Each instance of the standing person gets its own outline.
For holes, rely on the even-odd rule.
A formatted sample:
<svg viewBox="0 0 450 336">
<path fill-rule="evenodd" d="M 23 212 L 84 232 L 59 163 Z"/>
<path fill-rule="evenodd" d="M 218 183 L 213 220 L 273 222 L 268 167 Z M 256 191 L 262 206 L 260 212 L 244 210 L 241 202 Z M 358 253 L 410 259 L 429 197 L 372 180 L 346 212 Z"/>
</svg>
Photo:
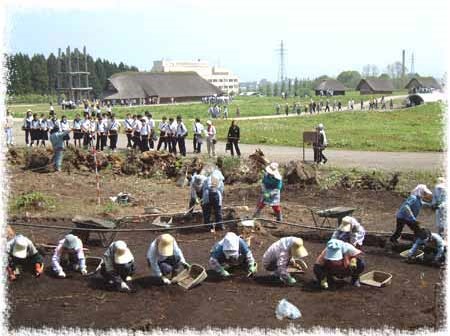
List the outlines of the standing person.
<svg viewBox="0 0 450 336">
<path fill-rule="evenodd" d="M 438 182 L 435 186 L 432 199 L 432 208 L 435 212 L 435 223 L 437 227 L 439 235 L 444 238 L 446 238 L 447 218 L 447 211 L 446 207 L 447 201 L 446 185 L 446 181 L 444 177 L 438 178 Z"/>
<path fill-rule="evenodd" d="M 236 150 L 236 153 L 239 158 L 241 154 L 238 143 L 240 140 L 240 128 L 239 128 L 234 120 L 232 120 L 231 125 L 229 129 L 227 139 L 230 146 L 231 155 L 234 156 L 234 151 L 233 146 Z"/>
<path fill-rule="evenodd" d="M 332 108 L 333 113 L 336 109 L 336 99 L 334 99 L 333 101 Z"/>
<path fill-rule="evenodd" d="M 318 163 L 320 164 L 324 164 L 328 161 L 323 152 L 328 145 L 327 138 L 324 130 L 324 126 L 323 124 L 319 124 L 317 128 L 318 130 Z"/>
<path fill-rule="evenodd" d="M 259 200 L 253 217 L 259 217 L 263 208 L 267 205 L 271 206 L 276 215 L 276 220 L 281 223 L 282 219 L 282 215 L 280 203 L 281 191 L 283 183 L 282 182 L 282 177 L 278 169 L 280 164 L 273 162 L 266 167 L 263 179 L 261 185 L 261 195 Z"/>
<path fill-rule="evenodd" d="M 216 129 L 215 127 L 209 119 L 206 123 L 207 123 L 206 134 L 206 138 L 207 146 L 208 156 L 211 157 L 211 152 L 213 157 L 217 156 L 216 155 L 215 150 L 215 145 L 217 141 L 216 138 Z"/>
<path fill-rule="evenodd" d="M 365 267 L 365 265 L 362 259 L 357 257 L 363 253 L 351 244 L 337 239 L 330 239 L 327 244 L 325 249 L 321 253 L 316 260 L 314 267 L 314 273 L 322 289 L 328 289 L 330 284 L 333 280 L 332 276 L 337 276 L 346 277 L 350 276 L 352 285 L 356 287 L 360 287 L 359 278 Z"/>
<path fill-rule="evenodd" d="M 149 151 L 148 142 L 148 138 L 150 133 L 150 129 L 147 123 L 145 118 L 142 118 L 141 121 L 142 126 L 141 127 L 140 134 L 141 138 L 140 141 L 141 145 L 140 150 L 143 152 Z"/>
<path fill-rule="evenodd" d="M 405 225 L 407 225 L 416 235 L 420 228 L 417 218 L 423 205 L 423 199 L 427 202 L 432 201 L 432 194 L 425 184 L 418 184 L 413 190 L 410 195 L 402 204 L 397 212 L 396 217 L 396 230 L 390 238 L 390 242 L 394 245 L 398 245 L 398 240 L 402 232 Z"/>
<path fill-rule="evenodd" d="M 39 141 L 41 136 L 40 127 L 40 121 L 36 113 L 34 113 L 33 116 L 33 118 L 31 122 L 30 132 L 31 138 L 30 146 L 31 148 L 36 140 L 36 145 L 39 145 Z"/>
<path fill-rule="evenodd" d="M 91 133 L 91 116 L 87 113 L 85 113 L 85 116 L 81 124 L 81 130 L 83 137 L 83 145 L 84 149 L 88 149 L 92 144 Z"/>
<path fill-rule="evenodd" d="M 5 124 L 4 126 L 6 138 L 6 143 L 8 147 L 14 145 L 13 140 L 13 131 L 14 121 L 13 116 L 12 116 L 10 111 L 8 110 L 7 109 L 7 114 L 5 120 Z"/>
<path fill-rule="evenodd" d="M 177 124 L 174 118 L 169 118 L 169 132 L 170 136 L 169 138 L 170 142 L 170 146 L 171 152 L 172 153 L 176 155 L 177 153 L 177 136 L 176 138 L 177 130 Z"/>
<path fill-rule="evenodd" d="M 73 124 L 72 126 L 74 142 L 75 148 L 77 145 L 77 141 L 78 143 L 78 147 L 82 148 L 81 147 L 81 139 L 83 138 L 82 125 L 83 122 L 82 121 L 79 114 L 76 114 L 74 121 L 73 119 Z"/>
<path fill-rule="evenodd" d="M 362 247 L 365 236 L 365 230 L 363 226 L 354 218 L 350 216 L 345 216 L 342 220 L 341 224 L 334 232 L 331 238 L 334 239 L 338 239 L 346 242 L 351 244 L 356 247 Z"/>
<path fill-rule="evenodd" d="M 240 117 L 240 108 L 238 104 L 236 107 L 236 117 Z"/>
<path fill-rule="evenodd" d="M 106 122 L 100 114 L 97 119 L 96 128 L 96 134 L 97 138 L 96 145 L 96 150 L 98 150 L 103 151 L 106 146 L 107 138 L 107 124 Z"/>
<path fill-rule="evenodd" d="M 189 265 L 186 261 L 182 251 L 179 247 L 174 237 L 169 234 L 162 234 L 155 239 L 150 245 L 146 255 L 148 265 L 151 269 L 153 274 L 160 278 L 162 283 L 166 285 L 172 284 L 171 279 L 187 267 L 189 267 Z"/>
<path fill-rule="evenodd" d="M 391 110 L 392 110 L 394 106 L 393 105 L 393 101 L 391 97 L 389 104 Z"/>
<path fill-rule="evenodd" d="M 52 145 L 54 153 L 52 160 L 53 163 L 57 172 L 60 172 L 61 170 L 63 158 L 63 154 L 65 142 L 64 140 L 65 136 L 69 134 L 71 130 L 67 131 L 61 131 L 59 127 L 59 125 L 55 125 L 52 129 L 50 133 L 50 141 Z"/>
<path fill-rule="evenodd" d="M 211 210 L 214 210 L 215 218 L 215 222 L 223 231 L 225 226 L 221 223 L 222 221 L 222 206 L 224 187 L 224 178 L 221 172 L 218 168 L 214 168 L 210 175 L 207 178 L 203 185 L 202 201 L 202 205 L 204 224 L 210 224 L 210 231 L 215 233 L 215 225 L 211 225 L 210 223 Z"/>
<path fill-rule="evenodd" d="M 28 147 L 30 143 L 31 131 L 31 123 L 33 119 L 32 110 L 30 109 L 28 109 L 26 115 L 23 122 L 22 129 L 23 130 L 25 131 L 25 142 Z"/>
<path fill-rule="evenodd" d="M 128 284 L 132 279 L 132 276 L 136 269 L 136 264 L 133 255 L 127 245 L 124 241 L 119 240 L 112 243 L 110 245 L 105 252 L 103 256 L 103 262 L 100 273 L 107 283 L 107 286 L 115 290 L 127 292 L 131 290 Z"/>
<path fill-rule="evenodd" d="M 39 277 L 43 272 L 44 267 L 42 254 L 40 254 L 31 240 L 24 236 L 19 234 L 14 236 L 12 239 L 7 242 L 6 249 L 8 256 L 8 262 L 7 271 L 9 280 L 14 281 L 21 272 L 21 268 L 27 271 L 32 271 L 36 277 Z"/>
<path fill-rule="evenodd" d="M 176 136 L 179 149 L 180 153 L 182 156 L 186 156 L 186 152 L 185 139 L 188 135 L 188 131 L 182 120 L 182 118 L 179 114 L 177 117 L 177 125 Z"/>
<path fill-rule="evenodd" d="M 159 151 L 163 143 L 164 145 L 164 150 L 167 150 L 167 141 L 168 125 L 166 116 L 162 116 L 162 122 L 161 120 L 158 127 L 160 132 L 157 146 L 157 150 Z"/>
<path fill-rule="evenodd" d="M 342 109 L 342 105 L 341 101 L 338 101 L 338 111 L 341 111 Z"/>
<path fill-rule="evenodd" d="M 85 257 L 83 249 L 83 244 L 81 240 L 76 236 L 72 234 L 68 234 L 60 241 L 54 251 L 52 258 L 52 269 L 55 274 L 60 278 L 65 278 L 66 276 L 63 266 L 69 269 L 76 271 L 80 271 L 82 275 L 87 275 L 87 271 Z"/>
<path fill-rule="evenodd" d="M 285 105 L 285 113 L 287 117 L 289 113 L 289 105 L 287 102 Z"/>
<path fill-rule="evenodd" d="M 277 103 L 275 108 L 276 110 L 276 115 L 279 115 L 280 113 L 281 107 L 279 103 Z"/>
<path fill-rule="evenodd" d="M 69 133 L 70 129 L 71 131 L 70 124 L 68 121 L 66 116 L 64 115 L 63 115 L 60 122 L 60 127 L 61 131 L 66 132 L 67 132 L 64 137 L 64 140 L 67 147 L 69 144 L 70 137 Z"/>
<path fill-rule="evenodd" d="M 228 107 L 226 104 L 224 107 L 223 113 L 223 117 L 224 119 L 228 119 Z"/>
<path fill-rule="evenodd" d="M 55 114 L 54 107 L 52 102 L 50 102 L 49 113 L 50 116 L 53 116 Z"/>
<path fill-rule="evenodd" d="M 48 125 L 49 123 L 45 114 L 42 114 L 41 117 L 42 117 L 40 121 L 40 132 L 41 146 L 45 147 L 46 146 L 45 141 L 48 141 L 48 133 L 49 129 Z"/>
<path fill-rule="evenodd" d="M 124 122 L 125 133 L 127 138 L 127 148 L 132 148 L 133 146 L 132 139 L 133 135 L 133 131 L 135 122 L 135 119 L 130 116 L 132 115 L 128 113 Z"/>
<path fill-rule="evenodd" d="M 142 116 L 140 115 L 134 115 L 133 117 L 134 121 L 133 138 L 133 149 L 139 148 L 137 149 L 139 149 L 142 147 L 141 142 L 141 135 L 142 121 L 141 123 Z"/>
<path fill-rule="evenodd" d="M 148 116 L 148 125 L 150 130 L 149 139 L 149 149 L 154 149 L 154 138 L 156 137 L 155 128 L 155 122 L 153 118 L 151 113 L 148 113 L 147 118 Z"/>
<path fill-rule="evenodd" d="M 289 265 L 298 266 L 295 259 L 305 258 L 308 254 L 301 238 L 292 236 L 288 237 L 285 237 L 273 243 L 266 251 L 263 256 L 263 266 L 265 270 L 272 272 L 285 284 L 292 285 L 296 283 L 296 279 L 290 275 L 288 269 Z"/>
<path fill-rule="evenodd" d="M 231 275 L 229 271 L 236 269 L 242 269 L 248 272 L 249 275 L 254 275 L 257 270 L 257 265 L 250 249 L 246 242 L 243 239 L 232 232 L 228 232 L 222 240 L 214 244 L 210 254 L 209 263 L 210 268 L 224 278 L 229 278 Z"/>
<path fill-rule="evenodd" d="M 329 102 L 328 98 L 326 101 L 325 112 L 330 112 Z"/>
<path fill-rule="evenodd" d="M 112 112 L 108 127 L 110 142 L 110 149 L 114 152 L 115 152 L 117 147 L 118 135 L 120 127 L 120 126 L 119 122 L 115 119 L 115 116 Z"/>
<path fill-rule="evenodd" d="M 203 141 L 202 139 L 202 135 L 204 131 L 204 127 L 201 123 L 199 118 L 196 118 L 193 127 L 193 145 L 194 153 L 201 153 L 201 146 Z"/>
<path fill-rule="evenodd" d="M 360 109 L 363 110 L 364 110 L 364 103 L 363 99 L 361 99 L 360 104 Z"/>
</svg>

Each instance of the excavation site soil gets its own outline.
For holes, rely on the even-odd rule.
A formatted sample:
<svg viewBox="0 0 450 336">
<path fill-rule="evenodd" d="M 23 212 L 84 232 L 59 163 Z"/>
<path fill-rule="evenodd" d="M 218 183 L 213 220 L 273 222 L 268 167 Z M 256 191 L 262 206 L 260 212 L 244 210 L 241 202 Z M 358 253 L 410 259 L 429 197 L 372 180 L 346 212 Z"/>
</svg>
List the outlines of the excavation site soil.
<svg viewBox="0 0 450 336">
<path fill-rule="evenodd" d="M 325 291 L 317 288 L 312 270 L 315 259 L 324 247 L 331 232 L 286 225 L 261 223 L 259 229 L 252 233 L 251 248 L 259 265 L 266 249 L 279 238 L 289 235 L 303 236 L 309 255 L 305 258 L 309 268 L 304 274 L 297 275 L 297 285 L 286 287 L 260 267 L 255 278 L 247 278 L 247 274 L 236 274 L 229 280 L 221 280 L 209 272 L 206 281 L 188 291 L 176 285 L 163 286 L 150 275 L 145 256 L 150 243 L 160 232 L 119 232 L 115 238 L 126 241 L 134 254 L 138 268 L 132 282 L 133 293 L 112 292 L 105 289 L 101 278 L 97 275 L 85 277 L 72 273 L 67 279 L 57 279 L 48 274 L 52 249 L 41 246 L 54 245 L 68 230 L 33 228 L 13 224 L 22 222 L 53 226 L 72 227 L 71 217 L 77 214 L 92 214 L 96 200 L 94 179 L 78 173 L 42 174 L 21 171 L 18 167 L 11 167 L 11 198 L 31 190 L 44 192 L 66 202 L 66 215 L 57 208 L 53 214 L 42 210 L 11 215 L 10 220 L 16 231 L 25 234 L 45 251 L 46 272 L 39 280 L 25 274 L 8 286 L 9 318 L 10 328 L 37 327 L 130 328 L 136 330 L 150 330 L 154 328 L 254 327 L 273 328 L 287 327 L 290 323 L 307 328 L 316 326 L 346 328 L 379 328 L 387 326 L 409 330 L 424 327 L 434 327 L 441 312 L 436 298 L 441 296 L 442 270 L 431 266 L 405 263 L 396 251 L 392 253 L 384 246 L 385 236 L 380 234 L 363 246 L 366 271 L 377 270 L 392 274 L 392 284 L 382 288 L 363 286 L 356 288 L 347 283 L 337 282 L 335 287 Z M 336 206 L 350 206 L 356 208 L 354 216 L 359 219 L 368 231 L 391 233 L 395 225 L 395 213 L 405 197 L 393 191 L 340 188 L 321 190 L 316 185 L 286 185 L 282 193 L 282 205 L 285 221 L 315 227 L 309 207 L 325 208 Z M 111 217 L 144 213 L 144 207 L 150 205 L 160 208 L 164 212 L 179 212 L 187 209 L 189 189 L 177 187 L 174 182 L 145 180 L 135 177 L 118 177 L 104 183 L 102 202 L 121 191 L 130 191 L 136 199 L 135 206 L 121 207 L 115 214 L 97 213 L 96 216 Z M 205 227 L 172 231 L 188 262 L 200 264 L 207 267 L 209 252 L 214 243 L 222 238 L 225 232 L 219 230 L 212 234 Z M 235 218 L 252 214 L 259 195 L 259 184 L 226 184 L 224 204 Z M 275 308 L 283 297 L 301 309 L 302 317 L 294 321 L 275 319 Z M 95 235 L 91 233 L 86 256 L 102 256 L 105 248 L 101 246 Z M 127 222 L 120 227 L 125 229 L 156 227 L 145 221 Z M 424 209 L 420 217 L 425 226 L 433 227 L 434 216 L 431 210 Z M 201 223 L 201 216 L 194 216 L 193 220 L 182 221 L 178 225 Z M 264 210 L 263 217 L 273 218 L 270 208 Z M 249 205 L 249 210 L 235 210 L 243 205 Z M 330 219 L 329 226 L 336 225 L 336 219 Z M 411 241 L 403 240 L 405 246 Z"/>
</svg>

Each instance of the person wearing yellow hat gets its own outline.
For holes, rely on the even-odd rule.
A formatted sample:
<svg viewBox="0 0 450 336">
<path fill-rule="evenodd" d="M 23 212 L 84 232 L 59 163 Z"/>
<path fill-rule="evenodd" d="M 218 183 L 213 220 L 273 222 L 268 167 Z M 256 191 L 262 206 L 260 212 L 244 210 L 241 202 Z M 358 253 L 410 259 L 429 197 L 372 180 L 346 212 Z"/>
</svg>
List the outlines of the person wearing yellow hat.
<svg viewBox="0 0 450 336">
<path fill-rule="evenodd" d="M 173 236 L 169 234 L 163 234 L 159 236 L 151 243 L 147 252 L 147 261 L 149 266 L 155 275 L 160 278 L 163 283 L 167 285 L 172 284 L 170 279 L 187 267 L 189 267 L 189 265 L 186 261 L 182 252 Z"/>
<path fill-rule="evenodd" d="M 296 283 L 296 279 L 289 274 L 288 267 L 296 264 L 296 259 L 300 259 L 306 257 L 308 253 L 301 238 L 291 236 L 282 238 L 271 245 L 263 255 L 263 266 L 267 271 L 274 272 L 274 274 L 280 278 L 280 280 L 289 285 L 292 285 Z"/>
<path fill-rule="evenodd" d="M 12 239 L 7 242 L 6 250 L 8 254 L 8 262 L 7 271 L 9 279 L 12 281 L 16 280 L 17 276 L 21 273 L 21 269 L 28 271 L 32 270 L 32 271 L 37 278 L 42 274 L 44 269 L 43 258 L 34 245 L 31 240 L 24 236 L 19 234 L 14 236 Z"/>
<path fill-rule="evenodd" d="M 341 224 L 333 234 L 331 238 L 341 240 L 349 243 L 355 246 L 362 246 L 365 236 L 365 230 L 363 226 L 353 217 L 349 216 L 345 216 L 342 220 Z"/>
<path fill-rule="evenodd" d="M 276 215 L 276 221 L 282 221 L 282 216 L 280 203 L 281 191 L 283 183 L 282 182 L 282 177 L 278 169 L 280 164 L 273 162 L 265 168 L 265 173 L 262 182 L 261 187 L 262 193 L 258 203 L 253 217 L 259 217 L 261 212 L 263 208 L 267 205 L 271 206 Z"/>
<path fill-rule="evenodd" d="M 333 280 L 333 276 L 346 277 L 350 276 L 352 284 L 356 287 L 360 287 L 359 276 L 363 272 L 365 265 L 362 259 L 358 257 L 362 252 L 351 244 L 337 239 L 330 239 L 327 243 L 326 247 L 317 258 L 314 267 L 314 273 L 322 289 L 328 289 L 330 284 Z"/>
<path fill-rule="evenodd" d="M 66 273 L 64 272 L 63 265 L 66 269 L 70 269 L 76 271 L 80 271 L 82 275 L 87 275 L 87 271 L 82 241 L 76 236 L 72 234 L 68 234 L 60 241 L 54 251 L 52 258 L 52 269 L 55 274 L 60 278 L 66 278 Z"/>
<path fill-rule="evenodd" d="M 239 236 L 232 232 L 228 232 L 223 239 L 215 244 L 211 251 L 209 262 L 210 267 L 224 278 L 227 278 L 231 276 L 230 269 L 243 268 L 251 275 L 256 274 L 257 266 L 252 253 L 246 242 Z"/>
<path fill-rule="evenodd" d="M 112 243 L 110 245 L 105 252 L 103 258 L 103 262 L 101 270 L 101 274 L 104 278 L 106 280 L 107 286 L 115 290 L 129 292 L 130 288 L 128 282 L 130 282 L 135 271 L 136 267 L 135 261 L 133 255 L 127 245 L 124 241 L 119 240 Z"/>
</svg>

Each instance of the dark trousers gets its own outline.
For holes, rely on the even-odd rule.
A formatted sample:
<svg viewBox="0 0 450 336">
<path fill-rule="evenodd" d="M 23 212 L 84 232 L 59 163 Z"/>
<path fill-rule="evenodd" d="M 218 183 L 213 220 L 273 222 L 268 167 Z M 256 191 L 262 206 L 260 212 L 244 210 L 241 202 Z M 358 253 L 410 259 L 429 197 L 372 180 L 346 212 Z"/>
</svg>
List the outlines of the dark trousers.
<svg viewBox="0 0 450 336">
<path fill-rule="evenodd" d="M 91 143 L 91 138 L 89 133 L 88 132 L 84 132 L 83 135 L 83 145 L 86 149 Z"/>
<path fill-rule="evenodd" d="M 357 264 L 356 268 L 352 270 L 350 267 L 346 268 L 340 268 L 332 267 L 332 264 L 326 261 L 324 265 L 315 264 L 313 270 L 316 277 L 319 282 L 326 278 L 328 282 L 332 282 L 332 276 L 341 276 L 345 277 L 350 275 L 353 281 L 358 280 L 360 275 L 364 271 L 365 265 L 361 259 L 357 258 Z"/>
<path fill-rule="evenodd" d="M 132 133 L 130 132 L 126 132 L 127 140 L 127 148 L 131 148 L 133 147 L 132 140 Z"/>
<path fill-rule="evenodd" d="M 17 267 L 21 267 L 23 270 L 27 271 L 34 272 L 35 268 L 35 264 L 43 264 L 43 257 L 38 253 L 37 253 L 32 256 L 22 259 L 14 257 L 9 258 L 8 262 L 8 266 L 13 270 Z"/>
<path fill-rule="evenodd" d="M 182 156 L 186 156 L 185 138 L 184 136 L 178 136 L 177 139 L 179 149 L 180 153 Z"/>
<path fill-rule="evenodd" d="M 164 146 L 164 150 L 167 150 L 167 143 L 166 136 L 164 132 L 161 132 L 160 135 L 157 146 L 157 147 L 158 152 L 163 144 Z"/>
<path fill-rule="evenodd" d="M 118 136 L 117 131 L 110 131 L 110 148 L 113 150 L 115 150 L 117 146 Z"/>
<path fill-rule="evenodd" d="M 415 234 L 420 230 L 420 226 L 416 222 L 410 221 L 403 219 L 397 218 L 396 223 L 396 229 L 390 239 L 392 241 L 397 241 L 401 234 L 405 225 L 407 225 L 414 233 Z"/>
<path fill-rule="evenodd" d="M 319 150 L 319 160 L 320 158 L 319 162 L 325 162 L 323 163 L 327 162 L 327 159 L 323 153 L 324 149 L 324 147 L 320 147 Z"/>
<path fill-rule="evenodd" d="M 314 162 L 319 163 L 320 163 L 320 156 L 321 158 L 319 147 L 316 145 L 313 146 L 314 156 Z"/>
<path fill-rule="evenodd" d="M 133 139 L 133 149 L 140 148 L 141 148 L 141 137 L 140 132 L 134 132 Z"/>
<path fill-rule="evenodd" d="M 115 265 L 114 270 L 108 272 L 103 264 L 100 272 L 106 281 L 108 285 L 113 287 L 115 290 L 120 289 L 121 283 L 125 280 L 127 276 L 132 276 L 135 271 L 135 262 L 131 262 L 123 265 Z"/>
<path fill-rule="evenodd" d="M 107 135 L 104 133 L 98 133 L 97 136 L 96 146 L 96 150 L 99 150 L 103 151 L 106 146 L 107 142 Z"/>
<path fill-rule="evenodd" d="M 149 149 L 154 149 L 153 133 L 153 132 L 149 135 L 148 142 Z"/>
<path fill-rule="evenodd" d="M 238 140 L 230 140 L 229 142 L 231 145 L 230 152 L 231 150 L 231 155 L 234 156 L 234 147 L 236 151 L 236 153 L 239 157 L 241 154 L 240 149 L 238 144 Z"/>
<path fill-rule="evenodd" d="M 27 145 L 29 144 L 31 135 L 30 129 L 25 129 L 25 141 Z"/>
<path fill-rule="evenodd" d="M 148 151 L 149 150 L 148 143 L 148 135 L 141 135 L 141 146 L 140 148 L 142 152 Z"/>
<path fill-rule="evenodd" d="M 220 200 L 218 192 L 211 192 L 210 190 L 209 195 L 209 202 L 206 204 L 202 204 L 203 216 L 204 220 L 204 224 L 209 224 L 212 210 L 214 210 L 215 218 L 215 222 L 218 223 L 222 222 L 222 207 L 220 204 L 219 200 Z M 223 224 L 219 224 L 219 225 L 223 230 Z M 215 228 L 211 225 L 210 229 L 211 228 Z"/>
<path fill-rule="evenodd" d="M 177 137 L 175 136 L 170 136 L 169 139 L 169 151 L 174 154 L 177 154 Z"/>
<path fill-rule="evenodd" d="M 181 263 L 179 258 L 175 256 L 172 256 L 167 258 L 162 261 L 158 262 L 158 266 L 160 267 L 161 273 L 165 276 L 172 276 L 182 271 L 184 267 Z"/>
<path fill-rule="evenodd" d="M 193 139 L 193 143 L 194 153 L 201 153 L 201 151 L 202 139 L 200 134 L 194 134 Z"/>
</svg>

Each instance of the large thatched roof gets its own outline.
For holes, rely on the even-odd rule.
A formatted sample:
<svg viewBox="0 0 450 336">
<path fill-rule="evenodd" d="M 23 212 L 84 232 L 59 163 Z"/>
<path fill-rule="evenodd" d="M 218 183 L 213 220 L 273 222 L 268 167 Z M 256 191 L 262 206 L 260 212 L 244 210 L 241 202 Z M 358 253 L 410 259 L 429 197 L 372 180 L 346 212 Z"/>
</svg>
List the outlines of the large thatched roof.
<svg viewBox="0 0 450 336">
<path fill-rule="evenodd" d="M 414 87 L 432 88 L 435 89 L 442 89 L 441 85 L 439 84 L 435 78 L 431 77 L 413 77 L 408 83 L 405 87 L 406 89 L 410 89 Z"/>
<path fill-rule="evenodd" d="M 104 94 L 104 99 L 128 99 L 145 98 L 153 96 L 157 96 L 162 98 L 199 97 L 208 96 L 216 94 L 218 95 L 222 94 L 222 91 L 204 79 L 194 72 L 170 72 L 162 73 L 140 72 L 124 72 L 115 74 L 109 78 L 108 90 Z"/>
<path fill-rule="evenodd" d="M 346 88 L 342 83 L 337 80 L 333 79 L 325 79 L 327 80 L 323 80 L 320 84 L 319 83 L 315 89 L 316 91 L 320 91 L 320 90 L 324 91 L 328 90 L 339 91 L 344 91 L 347 89 Z"/>
<path fill-rule="evenodd" d="M 394 87 L 392 81 L 388 79 L 384 79 L 373 78 L 369 79 L 361 79 L 356 88 L 356 90 L 360 90 L 362 85 L 365 83 L 373 90 L 371 91 L 380 92 L 390 92 L 394 91 Z"/>
</svg>

